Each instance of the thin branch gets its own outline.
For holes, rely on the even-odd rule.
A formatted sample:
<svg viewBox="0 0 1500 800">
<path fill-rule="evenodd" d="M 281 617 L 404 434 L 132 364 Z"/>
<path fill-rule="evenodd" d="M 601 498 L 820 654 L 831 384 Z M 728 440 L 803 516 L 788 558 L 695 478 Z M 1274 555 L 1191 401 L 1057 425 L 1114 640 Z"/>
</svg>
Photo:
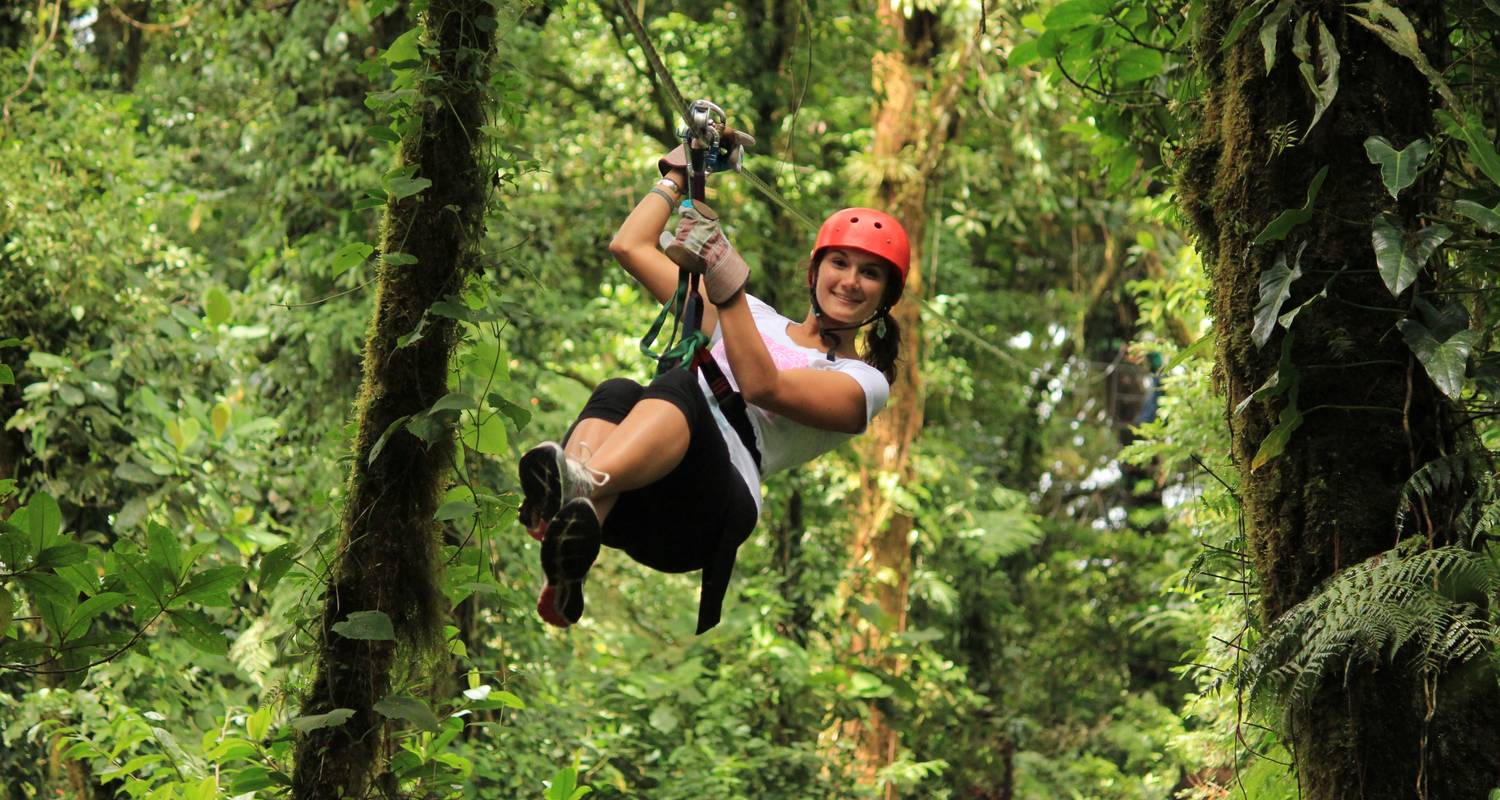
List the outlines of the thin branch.
<svg viewBox="0 0 1500 800">
<path fill-rule="evenodd" d="M 61 16 L 62 0 L 56 0 L 53 10 L 51 28 L 42 44 L 37 47 L 32 54 L 29 62 L 25 79 L 20 87 L 6 98 L 5 102 L 0 107 L 0 124 L 8 125 L 11 103 L 28 89 L 34 79 L 37 65 L 43 52 L 50 47 L 54 40 L 57 32 Z"/>
</svg>

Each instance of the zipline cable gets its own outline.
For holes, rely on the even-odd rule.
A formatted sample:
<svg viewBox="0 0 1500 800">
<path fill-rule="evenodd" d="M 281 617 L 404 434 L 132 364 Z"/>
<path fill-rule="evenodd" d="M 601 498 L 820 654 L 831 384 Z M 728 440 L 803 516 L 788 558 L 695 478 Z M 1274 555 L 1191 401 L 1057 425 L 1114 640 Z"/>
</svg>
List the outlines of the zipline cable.
<svg viewBox="0 0 1500 800">
<path fill-rule="evenodd" d="M 616 6 L 645 54 L 649 67 L 656 76 L 658 84 L 685 122 L 690 122 L 689 107 L 650 40 L 640 20 L 627 0 L 616 0 Z M 742 167 L 741 172 L 750 184 L 759 191 L 769 200 L 782 208 L 797 221 L 810 230 L 816 231 L 819 227 L 814 221 L 790 205 L 771 187 L 747 168 Z"/>
</svg>

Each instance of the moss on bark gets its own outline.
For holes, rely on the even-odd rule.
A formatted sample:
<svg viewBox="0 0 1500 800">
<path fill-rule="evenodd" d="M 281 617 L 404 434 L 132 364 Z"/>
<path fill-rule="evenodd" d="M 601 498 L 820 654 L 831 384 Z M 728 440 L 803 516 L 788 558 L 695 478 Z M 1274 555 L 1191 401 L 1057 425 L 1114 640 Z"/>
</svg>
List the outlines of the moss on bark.
<svg viewBox="0 0 1500 800">
<path fill-rule="evenodd" d="M 1458 434 L 1450 424 L 1453 412 L 1392 329 L 1408 310 L 1410 298 L 1392 298 L 1375 269 L 1369 222 L 1380 211 L 1397 211 L 1411 221 L 1420 210 L 1417 191 L 1395 208 L 1362 151 L 1365 137 L 1381 134 L 1401 146 L 1432 131 L 1435 96 L 1418 70 L 1349 18 L 1345 4 L 1323 0 L 1296 4 L 1327 23 L 1343 56 L 1337 98 L 1317 126 L 1308 132 L 1313 103 L 1287 47 L 1268 75 L 1254 25 L 1228 49 L 1221 49 L 1223 32 L 1248 1 L 1207 1 L 1197 56 L 1210 82 L 1197 137 L 1185 154 L 1179 179 L 1182 201 L 1213 283 L 1213 307 L 1218 331 L 1216 371 L 1231 409 L 1275 372 L 1283 332 L 1259 349 L 1251 341 L 1260 275 L 1281 251 L 1289 259 L 1303 243 L 1302 278 L 1294 284 L 1288 310 L 1329 285 L 1329 296 L 1297 317 L 1291 357 L 1302 377 L 1297 402 L 1306 416 L 1282 456 L 1253 471 L 1250 464 L 1287 400 L 1253 403 L 1230 423 L 1265 622 L 1305 599 L 1335 571 L 1392 548 L 1399 534 L 1393 523 L 1401 486 L 1417 467 L 1451 448 Z M 1459 667 L 1428 685 L 1396 664 L 1333 675 L 1308 702 L 1289 709 L 1287 733 L 1295 750 L 1304 798 L 1412 798 L 1424 791 L 1431 798 L 1483 798 L 1500 776 L 1500 692 L 1489 669 Z M 1313 219 L 1282 242 L 1253 247 L 1253 238 L 1284 209 L 1301 207 L 1314 174 L 1329 167 Z M 1430 29 L 1442 7 L 1424 0 L 1400 4 L 1420 30 Z M 1272 150 L 1272 131 L 1291 124 L 1304 139 L 1279 153 Z"/>
<path fill-rule="evenodd" d="M 294 795 L 299 798 L 361 798 L 388 780 L 386 723 L 371 707 L 389 692 L 398 646 L 411 650 L 402 663 L 421 664 L 438 638 L 445 607 L 438 583 L 436 506 L 449 476 L 453 444 L 450 438 L 428 444 L 403 431 L 390 436 L 376 459 L 369 458 L 376 441 L 399 419 L 425 410 L 446 393 L 450 356 L 458 335 L 454 320 L 424 314 L 435 301 L 458 292 L 473 270 L 482 230 L 487 183 L 479 149 L 485 89 L 493 47 L 494 7 L 484 0 L 433 0 L 425 16 L 425 42 L 436 50 L 428 58 L 425 94 L 415 110 L 420 119 L 420 132 L 403 140 L 400 159 L 432 183 L 424 192 L 388 203 L 382 229 L 382 252 L 404 252 L 417 257 L 415 265 L 381 267 L 375 309 L 366 338 L 363 377 L 357 403 L 359 425 L 341 536 L 326 595 L 316 673 L 302 706 L 304 716 L 346 707 L 356 712 L 344 724 L 311 731 L 298 742 Z M 388 614 L 399 641 L 354 640 L 333 633 L 330 626 L 361 610 Z M 397 341 L 423 324 L 423 335 L 404 348 Z"/>
</svg>

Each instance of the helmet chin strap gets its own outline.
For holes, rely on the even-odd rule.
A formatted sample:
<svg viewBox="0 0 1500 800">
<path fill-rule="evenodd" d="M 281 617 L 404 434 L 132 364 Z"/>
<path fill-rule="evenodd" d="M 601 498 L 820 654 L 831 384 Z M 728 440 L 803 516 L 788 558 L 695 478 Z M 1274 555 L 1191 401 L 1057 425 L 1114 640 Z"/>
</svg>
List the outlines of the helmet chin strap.
<svg viewBox="0 0 1500 800">
<path fill-rule="evenodd" d="M 889 307 L 881 307 L 873 314 L 863 322 L 830 327 L 824 325 L 823 320 L 825 315 L 816 297 L 816 287 L 809 287 L 812 310 L 819 324 L 819 335 L 825 342 L 829 339 L 834 340 L 827 352 L 827 359 L 832 362 L 835 358 L 835 350 L 841 342 L 841 337 L 836 334 L 839 332 L 859 329 L 883 317 L 888 311 Z"/>
</svg>

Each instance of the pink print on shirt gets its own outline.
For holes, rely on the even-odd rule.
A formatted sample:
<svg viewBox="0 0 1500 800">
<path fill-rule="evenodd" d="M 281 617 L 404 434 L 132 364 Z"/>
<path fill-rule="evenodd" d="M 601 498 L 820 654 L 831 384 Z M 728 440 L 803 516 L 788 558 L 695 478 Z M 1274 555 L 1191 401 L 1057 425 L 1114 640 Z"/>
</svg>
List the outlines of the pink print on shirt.
<svg viewBox="0 0 1500 800">
<path fill-rule="evenodd" d="M 794 369 L 808 367 L 809 357 L 806 351 L 794 348 L 772 340 L 762 334 L 762 339 L 768 350 L 777 369 L 782 370 Z M 724 343 L 722 339 L 712 348 L 711 353 L 726 371 L 729 369 Z"/>
</svg>

